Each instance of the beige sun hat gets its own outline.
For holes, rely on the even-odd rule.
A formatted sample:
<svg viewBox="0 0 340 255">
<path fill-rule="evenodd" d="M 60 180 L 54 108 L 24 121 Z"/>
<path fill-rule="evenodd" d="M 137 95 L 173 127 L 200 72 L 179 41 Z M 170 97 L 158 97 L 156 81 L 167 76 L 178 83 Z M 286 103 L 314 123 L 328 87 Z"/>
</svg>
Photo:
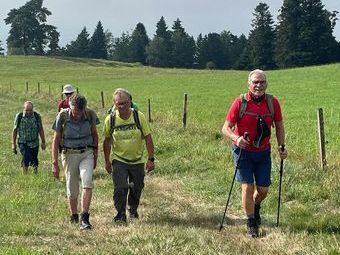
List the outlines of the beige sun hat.
<svg viewBox="0 0 340 255">
<path fill-rule="evenodd" d="M 63 92 L 63 94 L 67 94 L 74 93 L 75 92 L 74 87 L 70 84 L 65 84 L 67 85 L 64 85 L 62 94 Z"/>
</svg>

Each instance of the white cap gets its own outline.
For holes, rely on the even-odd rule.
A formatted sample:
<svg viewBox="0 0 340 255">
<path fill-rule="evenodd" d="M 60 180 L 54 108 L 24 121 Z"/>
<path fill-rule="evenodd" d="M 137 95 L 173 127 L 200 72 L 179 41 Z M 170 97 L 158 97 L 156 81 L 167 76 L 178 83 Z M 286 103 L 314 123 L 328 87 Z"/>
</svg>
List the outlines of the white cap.
<svg viewBox="0 0 340 255">
<path fill-rule="evenodd" d="M 64 84 L 63 91 L 62 93 L 65 94 L 74 93 L 75 91 L 72 85 L 70 84 L 66 84 L 65 86 Z"/>
</svg>

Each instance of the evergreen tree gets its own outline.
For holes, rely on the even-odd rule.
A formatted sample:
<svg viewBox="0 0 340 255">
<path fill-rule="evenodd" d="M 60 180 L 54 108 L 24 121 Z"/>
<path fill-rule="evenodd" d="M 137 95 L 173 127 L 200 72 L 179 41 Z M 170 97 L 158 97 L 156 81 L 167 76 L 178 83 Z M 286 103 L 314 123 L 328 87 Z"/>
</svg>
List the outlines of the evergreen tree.
<svg viewBox="0 0 340 255">
<path fill-rule="evenodd" d="M 49 49 L 47 53 L 49 55 L 60 55 L 61 51 L 60 52 L 59 41 L 59 37 L 60 35 L 58 31 L 54 29 L 51 29 L 48 34 L 49 45 L 48 43 L 48 45 Z"/>
<path fill-rule="evenodd" d="M 143 64 L 144 66 L 146 63 L 146 48 L 149 42 L 149 39 L 147 35 L 146 30 L 143 24 L 142 23 L 138 23 L 131 36 L 130 49 L 131 56 L 130 57 L 132 62 L 139 62 Z"/>
<path fill-rule="evenodd" d="M 171 58 L 171 66 L 176 67 L 184 67 L 188 68 L 192 67 L 194 62 L 195 48 L 195 41 L 192 37 L 187 34 L 181 24 L 181 22 L 178 18 L 174 23 L 173 28 L 172 26 L 173 31 L 171 35 L 171 43 L 172 47 Z"/>
<path fill-rule="evenodd" d="M 44 0 L 30 0 L 23 6 L 17 9 L 11 9 L 5 21 L 6 24 L 11 26 L 7 40 L 7 46 L 9 54 L 36 54 L 40 55 L 44 54 L 44 48 L 49 42 L 48 38 L 48 34 L 53 27 L 54 31 L 56 28 L 52 26 L 47 26 L 46 22 L 47 20 L 47 16 L 51 15 L 51 12 L 46 8 L 42 6 Z"/>
<path fill-rule="evenodd" d="M 336 19 L 336 12 L 332 13 L 324 9 L 324 6 L 320 0 L 285 0 L 280 10 L 280 14 L 278 18 L 279 22 L 277 28 L 277 36 L 275 53 L 277 64 L 281 67 L 290 67 L 326 63 L 335 60 L 336 41 L 332 34 Z"/>
<path fill-rule="evenodd" d="M 120 38 L 115 38 L 113 42 L 112 59 L 118 61 L 127 62 L 131 62 L 131 58 L 130 47 L 131 37 L 128 32 L 123 32 Z"/>
<path fill-rule="evenodd" d="M 107 59 L 107 47 L 105 34 L 103 28 L 103 27 L 100 21 L 98 21 L 97 25 L 91 38 L 89 42 L 89 49 L 90 55 L 92 58 L 103 59 Z"/>
<path fill-rule="evenodd" d="M 199 55 L 198 61 L 199 59 L 198 66 L 202 68 L 208 67 L 206 68 L 216 68 L 221 69 L 225 68 L 224 50 L 224 46 L 220 35 L 216 33 L 209 33 L 208 35 L 204 36 L 204 37 L 199 43 L 199 51 L 198 55 Z"/>
<path fill-rule="evenodd" d="M 72 41 L 70 44 L 66 45 L 66 50 L 65 54 L 68 56 L 75 57 L 81 57 L 85 58 L 90 57 L 89 42 L 90 42 L 89 38 L 89 34 L 87 31 L 86 27 L 84 27 L 80 34 L 79 33 L 75 41 Z"/>
<path fill-rule="evenodd" d="M 204 41 L 202 34 L 200 33 L 197 38 L 196 43 L 196 51 L 194 57 L 194 67 L 201 68 L 203 68 L 202 63 L 203 63 L 202 56 L 203 41 Z"/>
<path fill-rule="evenodd" d="M 240 57 L 245 48 L 247 43 L 247 38 L 243 35 L 241 35 L 240 38 L 234 35 L 229 31 L 223 31 L 221 34 L 221 39 L 223 44 L 224 50 L 224 56 L 225 68 L 237 68 Z"/>
<path fill-rule="evenodd" d="M 280 10 L 280 13 L 278 17 L 278 25 L 276 29 L 276 40 L 275 53 L 276 63 L 281 67 L 295 66 L 298 62 L 298 57 L 300 49 L 299 44 L 300 22 L 300 18 L 303 13 L 302 9 L 300 5 L 301 0 L 284 0 L 283 5 Z"/>
<path fill-rule="evenodd" d="M 245 50 L 249 52 L 245 54 L 250 61 L 248 65 L 249 70 L 250 69 L 258 68 L 263 69 L 270 69 L 275 67 L 274 60 L 274 48 L 275 34 L 273 26 L 274 20 L 273 22 L 272 16 L 269 11 L 269 6 L 264 3 L 260 3 L 255 9 L 254 15 L 255 17 L 252 21 L 252 29 L 250 32 L 247 46 Z"/>
<path fill-rule="evenodd" d="M 160 20 L 157 24 L 156 27 L 157 27 L 155 36 L 154 37 L 150 43 L 149 46 L 146 47 L 147 59 L 146 58 L 147 63 L 153 66 L 165 67 L 169 67 L 171 63 L 171 34 L 166 24 L 163 15 Z"/>
<path fill-rule="evenodd" d="M 319 64 L 328 63 L 334 60 L 334 54 L 336 46 L 336 41 L 332 34 L 334 25 L 332 21 L 332 15 L 329 11 L 325 10 L 321 0 L 303 0 L 301 6 L 303 10 L 303 15 L 301 18 L 301 32 L 299 35 L 300 47 L 303 54 L 303 65 Z"/>
</svg>

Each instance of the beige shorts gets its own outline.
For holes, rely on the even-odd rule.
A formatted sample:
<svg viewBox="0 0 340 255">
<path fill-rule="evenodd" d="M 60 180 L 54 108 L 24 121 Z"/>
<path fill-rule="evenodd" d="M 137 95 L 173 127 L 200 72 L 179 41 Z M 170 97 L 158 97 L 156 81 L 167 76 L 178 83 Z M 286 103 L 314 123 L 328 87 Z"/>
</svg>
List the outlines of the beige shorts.
<svg viewBox="0 0 340 255">
<path fill-rule="evenodd" d="M 89 149 L 82 153 L 67 152 L 61 154 L 61 158 L 63 167 L 65 171 L 66 186 L 67 192 L 67 196 L 72 199 L 76 199 L 79 194 L 79 183 L 81 182 L 82 188 L 88 188 L 93 189 L 93 177 L 94 157 L 92 149 Z"/>
</svg>

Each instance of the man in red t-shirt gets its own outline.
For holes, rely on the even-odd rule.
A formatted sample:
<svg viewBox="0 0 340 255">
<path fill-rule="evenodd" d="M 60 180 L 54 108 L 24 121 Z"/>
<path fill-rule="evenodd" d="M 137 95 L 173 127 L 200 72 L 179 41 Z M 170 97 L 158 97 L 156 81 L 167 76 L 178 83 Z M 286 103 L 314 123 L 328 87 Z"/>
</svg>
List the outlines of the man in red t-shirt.
<svg viewBox="0 0 340 255">
<path fill-rule="evenodd" d="M 269 100 L 270 95 L 266 94 L 267 84 L 266 74 L 263 70 L 256 69 L 249 73 L 248 80 L 248 91 L 244 98 L 239 97 L 235 99 L 226 117 L 222 130 L 223 134 L 234 142 L 232 147 L 235 165 L 236 166 L 242 148 L 242 154 L 238 164 L 237 173 L 237 180 L 242 184 L 242 202 L 243 208 L 247 216 L 247 227 L 249 236 L 254 237 L 258 237 L 258 227 L 261 223 L 260 210 L 260 205 L 267 195 L 271 183 L 270 179 L 271 169 L 271 160 L 270 129 L 273 122 L 275 125 L 277 142 L 279 146 L 279 154 L 281 159 L 287 158 L 287 152 L 284 147 L 285 139 L 285 135 L 283 121 L 280 104 L 275 96 L 271 100 L 274 113 L 270 113 Z M 246 108 L 243 114 L 239 115 L 242 107 L 242 100 L 246 100 Z M 244 137 L 246 132 L 249 137 Z M 262 121 L 263 126 L 259 126 Z"/>
<path fill-rule="evenodd" d="M 63 92 L 61 92 L 65 95 L 65 99 L 59 101 L 58 104 L 58 111 L 59 113 L 62 109 L 66 109 L 69 108 L 69 99 L 73 94 L 75 92 L 74 87 L 70 84 L 65 84 L 63 88 Z"/>
</svg>

